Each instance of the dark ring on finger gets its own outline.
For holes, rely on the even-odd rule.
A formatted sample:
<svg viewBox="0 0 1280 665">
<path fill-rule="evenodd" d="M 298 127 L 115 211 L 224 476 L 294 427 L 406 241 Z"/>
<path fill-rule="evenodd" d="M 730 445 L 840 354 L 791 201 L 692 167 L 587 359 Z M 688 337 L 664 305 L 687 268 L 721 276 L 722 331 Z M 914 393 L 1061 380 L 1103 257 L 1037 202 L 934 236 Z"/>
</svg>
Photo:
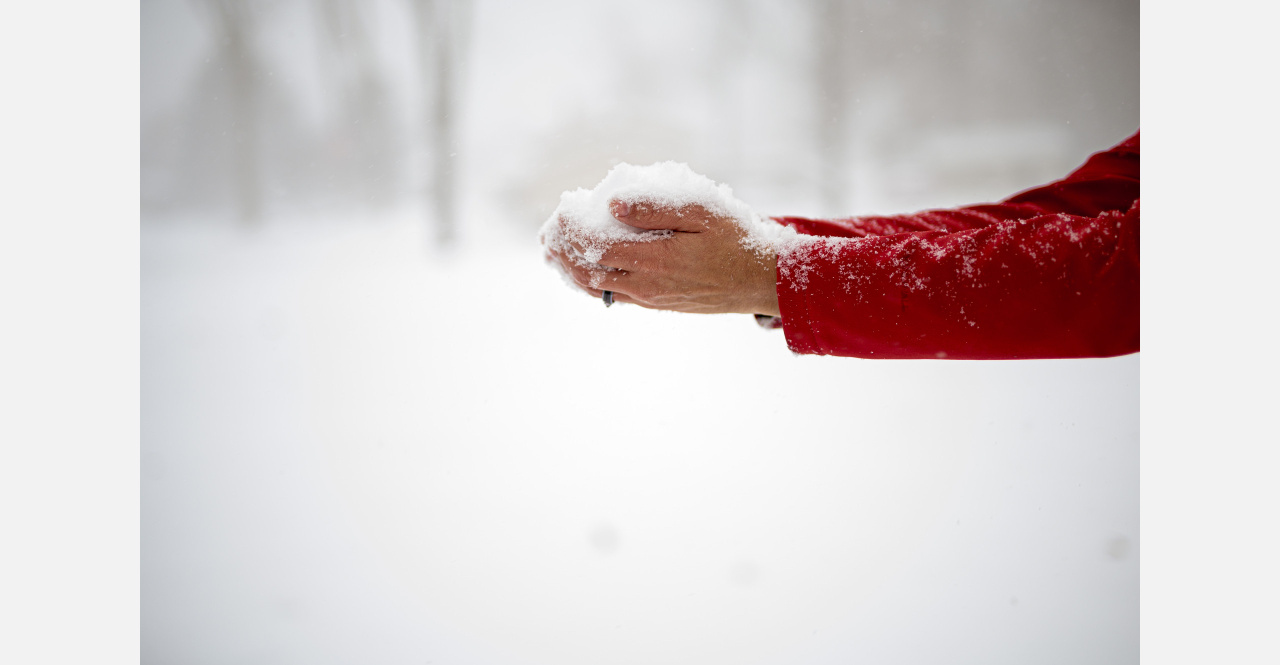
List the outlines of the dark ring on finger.
<svg viewBox="0 0 1280 665">
<path fill-rule="evenodd" d="M 602 299 L 607 308 L 612 305 L 614 301 L 613 298 L 613 292 L 609 290 L 604 290 L 602 295 Z"/>
</svg>

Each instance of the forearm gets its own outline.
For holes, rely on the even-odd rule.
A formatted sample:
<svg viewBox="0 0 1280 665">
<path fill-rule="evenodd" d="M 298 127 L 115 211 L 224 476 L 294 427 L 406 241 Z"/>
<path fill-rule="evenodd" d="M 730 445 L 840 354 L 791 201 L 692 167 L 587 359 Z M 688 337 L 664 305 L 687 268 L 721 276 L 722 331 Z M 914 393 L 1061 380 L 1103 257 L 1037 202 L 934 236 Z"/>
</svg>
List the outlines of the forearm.
<svg viewBox="0 0 1280 665">
<path fill-rule="evenodd" d="M 863 238 L 810 238 L 781 253 L 778 265 L 779 306 L 789 346 L 796 352 L 876 358 L 964 358 L 973 359 L 1090 357 L 1118 355 L 1138 351 L 1138 257 L 1139 210 L 1136 204 L 1129 210 L 1092 217 L 1047 215 L 954 233 L 932 231 Z"/>
</svg>

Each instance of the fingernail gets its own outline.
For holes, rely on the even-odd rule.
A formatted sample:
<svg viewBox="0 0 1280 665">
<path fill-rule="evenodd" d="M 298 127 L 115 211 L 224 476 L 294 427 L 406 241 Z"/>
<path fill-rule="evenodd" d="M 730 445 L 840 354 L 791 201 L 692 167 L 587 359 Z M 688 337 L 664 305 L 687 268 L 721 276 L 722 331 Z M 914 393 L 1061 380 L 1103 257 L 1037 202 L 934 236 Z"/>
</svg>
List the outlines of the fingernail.
<svg viewBox="0 0 1280 665">
<path fill-rule="evenodd" d="M 631 207 L 629 203 L 625 201 L 618 200 L 613 203 L 614 217 L 624 217 L 629 215 L 631 211 Z"/>
</svg>

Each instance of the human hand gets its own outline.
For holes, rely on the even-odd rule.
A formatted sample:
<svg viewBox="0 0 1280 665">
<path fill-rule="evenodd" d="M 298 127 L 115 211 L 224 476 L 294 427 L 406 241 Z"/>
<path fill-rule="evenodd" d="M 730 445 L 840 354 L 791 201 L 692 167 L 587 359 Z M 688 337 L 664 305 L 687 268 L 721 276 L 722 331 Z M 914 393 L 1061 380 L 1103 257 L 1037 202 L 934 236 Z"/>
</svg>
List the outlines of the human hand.
<svg viewBox="0 0 1280 665">
<path fill-rule="evenodd" d="M 620 241 L 608 246 L 594 265 L 549 246 L 547 252 L 579 287 L 596 297 L 601 297 L 604 290 L 612 291 L 615 302 L 633 303 L 646 308 L 698 313 L 744 313 L 778 315 L 776 253 L 770 249 L 752 250 L 742 243 L 747 232 L 732 219 L 714 214 L 697 204 L 677 208 L 661 207 L 649 203 L 614 200 L 610 202 L 611 214 L 621 222 L 640 229 L 672 231 L 669 237 L 632 242 Z M 570 247 L 582 257 L 588 250 L 567 232 L 564 220 L 559 220 L 561 231 Z"/>
</svg>

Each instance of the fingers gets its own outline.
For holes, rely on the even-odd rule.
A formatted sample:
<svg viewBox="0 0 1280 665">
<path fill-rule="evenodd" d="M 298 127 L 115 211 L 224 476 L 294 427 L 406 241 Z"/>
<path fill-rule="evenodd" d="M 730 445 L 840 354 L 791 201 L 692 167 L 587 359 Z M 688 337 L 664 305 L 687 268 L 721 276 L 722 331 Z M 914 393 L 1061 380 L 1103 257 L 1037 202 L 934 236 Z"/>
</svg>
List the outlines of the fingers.
<svg viewBox="0 0 1280 665">
<path fill-rule="evenodd" d="M 597 296 L 601 295 L 602 290 L 618 291 L 627 289 L 629 283 L 626 278 L 630 276 L 626 271 L 618 270 L 608 270 L 586 264 L 552 248 L 547 248 L 548 257 L 558 262 L 565 273 L 578 287 Z"/>
<path fill-rule="evenodd" d="M 682 232 L 696 233 L 705 231 L 714 217 L 702 206 L 696 204 L 675 208 L 658 205 L 648 201 L 615 199 L 610 202 L 610 210 L 614 217 L 623 223 L 639 228 L 653 230 L 672 230 Z"/>
<path fill-rule="evenodd" d="M 653 264 L 664 253 L 663 240 L 670 237 L 670 234 L 649 234 L 644 240 L 634 241 L 617 240 L 608 243 L 596 242 L 590 247 L 582 236 L 566 229 L 564 220 L 560 220 L 561 242 L 589 262 L 604 266 L 626 270 L 631 270 Z"/>
<path fill-rule="evenodd" d="M 638 281 L 638 276 L 621 270 L 606 271 L 583 264 L 557 250 L 547 248 L 547 258 L 558 262 L 564 272 L 579 289 L 598 299 L 602 298 L 604 290 L 613 291 L 613 302 L 632 304 L 649 309 L 665 309 L 661 304 L 642 299 L 632 294 L 647 291 L 643 281 Z"/>
<path fill-rule="evenodd" d="M 636 270 L 651 266 L 658 262 L 665 249 L 662 245 L 663 240 L 651 240 L 649 241 L 631 242 L 621 241 L 613 243 L 601 251 L 600 256 L 595 262 L 600 265 L 623 270 Z M 585 255 L 588 249 L 575 240 L 568 240 L 567 244 L 580 254 Z"/>
</svg>

